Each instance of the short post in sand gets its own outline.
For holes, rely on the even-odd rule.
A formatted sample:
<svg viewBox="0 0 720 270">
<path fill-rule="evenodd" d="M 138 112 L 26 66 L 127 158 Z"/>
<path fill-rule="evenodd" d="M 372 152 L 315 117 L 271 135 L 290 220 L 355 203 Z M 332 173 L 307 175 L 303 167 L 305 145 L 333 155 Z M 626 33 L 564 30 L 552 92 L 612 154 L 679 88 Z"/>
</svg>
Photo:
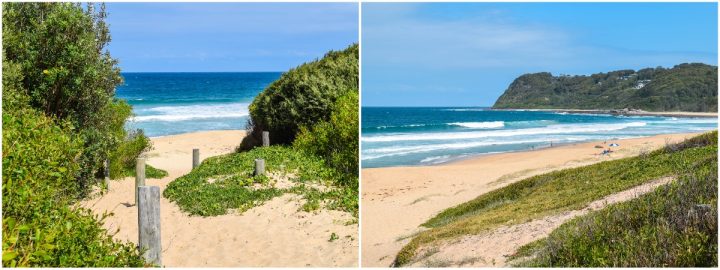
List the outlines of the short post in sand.
<svg viewBox="0 0 720 270">
<path fill-rule="evenodd" d="M 265 173 L 265 163 L 264 159 L 255 159 L 255 165 L 254 176 L 264 175 Z"/>
<path fill-rule="evenodd" d="M 193 149 L 192 163 L 192 167 L 193 169 L 197 167 L 199 164 L 199 149 L 195 148 L 197 149 Z"/>
<path fill-rule="evenodd" d="M 106 188 L 110 189 L 109 188 L 110 173 L 109 168 L 109 160 L 106 159 L 104 162 L 104 181 Z"/>
<path fill-rule="evenodd" d="M 262 134 L 262 143 L 263 147 L 266 147 L 270 145 L 269 131 L 263 131 Z"/>
<path fill-rule="evenodd" d="M 146 251 L 142 254 L 147 261 L 158 266 L 162 266 L 161 257 L 161 237 L 160 214 L 160 192 L 158 186 L 141 186 L 137 188 L 139 195 L 138 216 L 139 248 Z"/>
<path fill-rule="evenodd" d="M 142 186 L 145 186 L 145 158 L 138 158 L 136 162 L 136 169 L 135 190 L 135 205 L 138 205 L 138 188 Z"/>
</svg>

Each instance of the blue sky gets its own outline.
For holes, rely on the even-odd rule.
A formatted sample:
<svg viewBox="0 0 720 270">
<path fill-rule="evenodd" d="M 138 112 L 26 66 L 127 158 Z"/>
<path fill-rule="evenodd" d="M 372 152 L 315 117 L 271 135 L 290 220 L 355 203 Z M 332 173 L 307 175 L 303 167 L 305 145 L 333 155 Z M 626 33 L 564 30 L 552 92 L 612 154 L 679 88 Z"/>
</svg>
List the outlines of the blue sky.
<svg viewBox="0 0 720 270">
<path fill-rule="evenodd" d="M 321 57 L 329 50 L 340 50 L 358 41 L 358 3 L 107 3 L 108 16 L 112 38 L 109 48 L 112 55 L 120 60 L 120 66 L 124 72 L 154 71 L 159 72 L 190 71 L 212 72 L 217 71 L 285 71 L 302 63 Z"/>
<path fill-rule="evenodd" d="M 668 67 L 685 62 L 700 62 L 717 65 L 718 30 L 717 3 L 363 3 L 362 12 L 362 106 L 490 106 L 515 78 L 525 73 L 547 71 L 557 74 L 587 74 L 622 69 L 635 69 L 660 66 Z"/>
</svg>

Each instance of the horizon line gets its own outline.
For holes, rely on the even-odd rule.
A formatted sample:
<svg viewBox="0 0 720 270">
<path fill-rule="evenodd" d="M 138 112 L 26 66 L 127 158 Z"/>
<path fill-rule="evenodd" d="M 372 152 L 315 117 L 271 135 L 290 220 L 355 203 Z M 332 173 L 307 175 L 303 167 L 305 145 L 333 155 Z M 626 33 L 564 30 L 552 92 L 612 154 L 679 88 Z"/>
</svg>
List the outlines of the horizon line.
<svg viewBox="0 0 720 270">
<path fill-rule="evenodd" d="M 119 73 L 282 73 L 287 71 L 122 71 Z"/>
</svg>

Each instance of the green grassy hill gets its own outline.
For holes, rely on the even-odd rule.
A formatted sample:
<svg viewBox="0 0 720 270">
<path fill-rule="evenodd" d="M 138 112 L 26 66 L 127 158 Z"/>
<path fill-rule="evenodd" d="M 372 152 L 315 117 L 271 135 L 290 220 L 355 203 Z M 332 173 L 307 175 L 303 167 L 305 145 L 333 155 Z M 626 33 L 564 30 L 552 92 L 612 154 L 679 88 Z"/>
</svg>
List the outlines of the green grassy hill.
<svg viewBox="0 0 720 270">
<path fill-rule="evenodd" d="M 556 171 L 528 178 L 482 195 L 472 200 L 442 212 L 421 225 L 430 229 L 415 236 L 396 256 L 395 265 L 400 266 L 415 262 L 419 248 L 435 246 L 442 242 L 464 236 L 484 233 L 501 226 L 519 224 L 568 211 L 584 208 L 591 202 L 612 194 L 667 176 L 674 176 L 680 179 L 694 179 L 691 184 L 702 185 L 697 191 L 675 187 L 663 194 L 655 195 L 656 199 L 665 198 L 666 202 L 644 207 L 638 207 L 626 216 L 615 219 L 592 218 L 595 230 L 589 229 L 586 221 L 567 226 L 552 239 L 567 238 L 564 245 L 549 241 L 537 265 L 550 266 L 608 266 L 612 265 L 645 266 L 717 265 L 717 132 L 712 132 L 644 155 L 599 163 L 587 166 Z M 670 218 L 677 218 L 679 213 L 686 213 L 697 204 L 708 204 L 715 218 L 708 218 L 678 226 Z M 616 239 L 623 239 L 629 247 L 614 244 Z M 671 190 L 691 192 L 686 195 L 673 195 Z M 651 260 L 643 260 L 649 252 L 656 257 Z M 642 245 L 651 245 L 654 249 L 643 249 Z M 688 258 L 687 250 L 698 258 Z M 645 239 L 632 239 L 639 234 Z M 588 234 L 579 234 L 575 227 Z M 631 222 L 631 226 L 621 222 Z"/>
<path fill-rule="evenodd" d="M 522 75 L 513 81 L 506 91 L 498 99 L 492 107 L 498 109 L 616 109 L 629 108 L 653 111 L 717 112 L 718 80 L 718 68 L 714 66 L 698 63 L 681 64 L 669 69 L 660 67 L 637 70 L 622 70 L 589 75 L 573 76 L 566 75 L 554 76 L 547 72 Z"/>
</svg>

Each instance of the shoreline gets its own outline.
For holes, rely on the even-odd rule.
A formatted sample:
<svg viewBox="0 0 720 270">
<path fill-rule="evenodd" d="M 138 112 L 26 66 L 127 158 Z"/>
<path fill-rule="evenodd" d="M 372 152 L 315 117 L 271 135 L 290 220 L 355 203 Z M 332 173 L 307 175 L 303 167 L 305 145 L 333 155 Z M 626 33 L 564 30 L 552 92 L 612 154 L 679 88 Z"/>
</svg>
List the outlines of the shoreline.
<svg viewBox="0 0 720 270">
<path fill-rule="evenodd" d="M 718 112 L 682 112 L 678 111 L 662 112 L 654 112 L 638 110 L 614 109 L 501 109 L 489 108 L 489 110 L 500 111 L 529 111 L 552 112 L 564 113 L 585 114 L 599 114 L 621 116 L 646 116 L 669 117 L 696 118 L 718 118 Z"/>
<path fill-rule="evenodd" d="M 677 142 L 701 133 L 680 133 L 607 141 L 620 144 L 610 155 L 598 155 L 603 150 L 594 147 L 604 141 L 594 141 L 565 144 L 541 149 L 484 155 L 436 165 L 370 168 L 361 169 L 362 204 L 361 213 L 363 218 L 362 227 L 362 265 L 369 267 L 388 267 L 399 250 L 412 239 L 413 235 L 424 229 L 420 225 L 441 211 L 468 201 L 480 195 L 532 176 L 557 170 L 589 165 L 600 162 L 628 157 L 655 150 L 670 142 Z"/>
<path fill-rule="evenodd" d="M 591 143 L 597 143 L 602 141 L 594 141 L 590 140 L 590 141 L 555 143 L 551 146 L 544 146 L 536 147 L 533 149 L 529 148 L 520 150 L 515 150 L 496 152 L 479 153 L 463 155 L 442 162 L 431 164 L 400 165 L 394 166 L 372 167 L 362 168 L 365 169 L 378 169 L 387 168 L 410 167 L 429 167 L 449 165 L 465 161 L 494 155 L 514 153 L 521 153 L 545 150 L 564 146 Z M 608 142 L 613 141 L 651 137 L 661 135 L 671 135 L 676 133 L 669 133 L 667 134 L 662 134 L 647 136 L 639 136 L 620 138 L 607 139 Z"/>
</svg>

